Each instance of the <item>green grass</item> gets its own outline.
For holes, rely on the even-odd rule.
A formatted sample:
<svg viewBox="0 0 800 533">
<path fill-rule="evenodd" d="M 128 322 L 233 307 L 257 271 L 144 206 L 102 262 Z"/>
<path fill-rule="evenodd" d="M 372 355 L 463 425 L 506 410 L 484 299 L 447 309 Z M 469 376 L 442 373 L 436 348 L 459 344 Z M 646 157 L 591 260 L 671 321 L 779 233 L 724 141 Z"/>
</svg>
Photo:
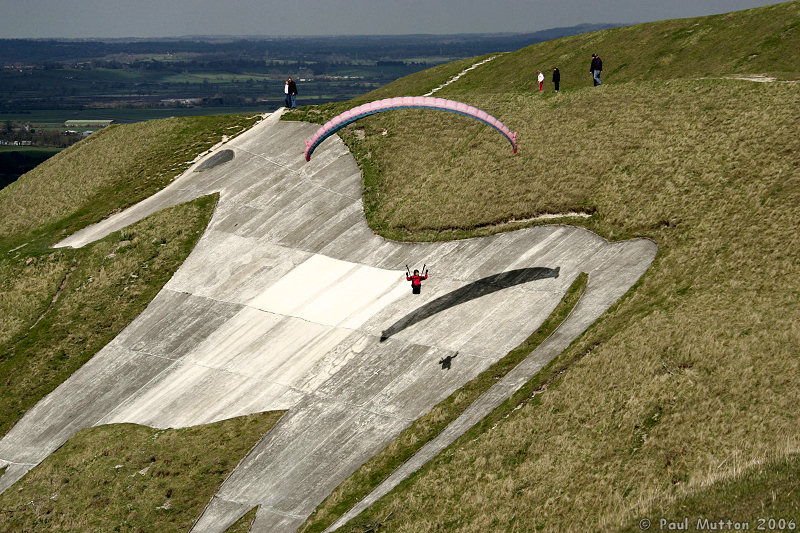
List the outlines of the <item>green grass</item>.
<svg viewBox="0 0 800 533">
<path fill-rule="evenodd" d="M 2 145 L 0 148 L 0 152 L 15 152 L 39 154 L 48 154 L 52 155 L 62 150 L 61 148 L 49 148 L 45 147 L 25 146 L 6 146 Z"/>
<path fill-rule="evenodd" d="M 733 452 L 748 461 L 790 453 L 800 439 L 792 407 L 800 397 L 789 376 L 798 375 L 800 286 L 792 228 L 800 213 L 800 136 L 796 135 L 800 95 L 794 85 L 722 80 L 677 80 L 620 84 L 572 91 L 550 98 L 468 93 L 457 98 L 482 105 L 520 132 L 520 153 L 513 157 L 498 133 L 455 116 L 417 112 L 379 115 L 361 122 L 363 142 L 351 131 L 344 135 L 363 167 L 377 169 L 371 182 L 365 169 L 365 205 L 371 225 L 393 238 L 438 239 L 490 231 L 497 225 L 539 214 L 583 210 L 595 214 L 582 224 L 611 239 L 647 235 L 659 244 L 659 255 L 633 295 L 604 316 L 564 357 L 571 358 L 595 345 L 590 357 L 581 358 L 541 399 L 518 410 L 495 429 L 459 443 L 423 473 L 366 512 L 364 523 L 378 523 L 391 512 L 391 531 L 430 531 L 458 526 L 463 531 L 512 530 L 518 522 L 540 524 L 544 530 L 595 529 L 626 523 L 647 502 L 660 501 L 700 486 Z M 441 143 L 426 143 L 430 131 L 442 131 Z"/>
<path fill-rule="evenodd" d="M 367 495 L 371 489 L 383 480 L 453 421 L 482 394 L 503 377 L 542 343 L 568 316 L 583 294 L 589 277 L 586 273 L 581 273 L 570 286 L 562 299 L 547 319 L 520 345 L 440 403 L 406 429 L 386 448 L 363 465 L 344 483 L 337 488 L 317 509 L 300 530 L 307 533 L 324 531 L 338 517 Z"/>
<path fill-rule="evenodd" d="M 281 416 L 280 411 L 246 416 L 191 428 L 162 430 L 131 424 L 119 424 L 83 429 L 61 448 L 28 473 L 22 481 L 0 496 L 0 528 L 4 531 L 56 531 L 60 532 L 115 531 L 152 531 L 167 532 L 188 531 L 222 482 L 244 456 Z"/>
<path fill-rule="evenodd" d="M 178 268 L 204 230 L 216 202 L 215 197 L 205 197 L 158 213 L 83 249 L 51 249 L 50 245 L 85 225 L 101 219 L 149 195 L 170 182 L 196 154 L 217 142 L 223 133 L 234 134 L 253 121 L 240 116 L 193 119 L 172 119 L 130 126 L 118 126 L 79 143 L 47 161 L 0 192 L 0 317 L 0 432 L 4 433 L 33 405 L 62 382 L 137 316 Z"/>
<path fill-rule="evenodd" d="M 193 72 L 191 73 L 166 75 L 160 79 L 161 83 L 196 83 L 200 84 L 207 82 L 212 84 L 216 83 L 247 82 L 250 80 L 259 81 L 273 81 L 278 82 L 283 81 L 280 77 L 266 73 L 242 73 L 212 72 Z"/>
<path fill-rule="evenodd" d="M 385 237 L 406 240 L 434 240 L 474 236 L 533 224 L 525 220 L 543 213 L 592 212 L 591 219 L 573 221 L 613 240 L 644 235 L 659 244 L 659 255 L 631 295 L 608 312 L 554 362 L 560 370 L 540 391 L 541 374 L 513 399 L 342 531 L 523 531 L 602 530 L 626 527 L 664 505 L 700 494 L 711 484 L 730 482 L 730 502 L 763 499 L 779 491 L 787 475 L 781 465 L 798 452 L 800 434 L 793 408 L 800 396 L 791 376 L 799 375 L 800 265 L 794 228 L 800 214 L 800 94 L 795 83 L 761 84 L 722 78 L 741 73 L 778 73 L 783 79 L 798 80 L 795 49 L 800 5 L 799 1 L 746 12 L 623 28 L 543 43 L 495 59 L 438 94 L 483 108 L 519 132 L 520 153 L 513 157 L 505 140 L 490 128 L 452 114 L 418 111 L 391 112 L 364 119 L 340 132 L 363 169 L 365 209 L 370 225 Z M 532 95 L 529 71 L 557 56 L 562 71 L 579 73 L 593 50 L 603 55 L 607 70 L 604 87 L 591 88 L 588 77 L 559 94 Z M 319 123 L 356 102 L 295 112 Z M 413 77 L 380 95 L 421 94 L 431 80 L 415 83 Z M 759 41 L 774 46 L 746 63 L 740 61 L 742 51 Z M 762 471 L 760 483 L 732 483 L 744 472 Z M 663 69 L 648 69 L 665 50 L 673 56 Z M 680 32 L 701 35 L 689 46 L 681 42 Z M 498 78 L 510 88 L 505 92 L 494 91 Z M 621 58 L 631 65 L 616 72 Z M 735 510 L 735 502 L 717 508 Z M 754 28 L 743 34 L 736 25 Z"/>
</svg>

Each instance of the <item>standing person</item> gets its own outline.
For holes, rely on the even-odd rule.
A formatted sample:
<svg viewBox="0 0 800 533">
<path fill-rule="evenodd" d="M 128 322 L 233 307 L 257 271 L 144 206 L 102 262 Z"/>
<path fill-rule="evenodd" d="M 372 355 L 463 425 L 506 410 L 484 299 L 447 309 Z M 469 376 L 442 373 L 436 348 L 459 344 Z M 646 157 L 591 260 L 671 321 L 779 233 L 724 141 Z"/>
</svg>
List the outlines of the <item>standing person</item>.
<svg viewBox="0 0 800 533">
<path fill-rule="evenodd" d="M 290 76 L 288 79 L 287 88 L 290 101 L 290 107 L 295 109 L 296 105 L 296 97 L 298 93 L 296 84 Z"/>
<path fill-rule="evenodd" d="M 560 77 L 560 73 L 558 68 L 557 67 L 553 67 L 552 81 L 554 85 L 555 91 L 555 92 L 559 92 Z"/>
<path fill-rule="evenodd" d="M 539 88 L 540 92 L 543 91 L 543 83 L 545 78 L 542 72 L 538 70 L 538 74 L 537 79 L 539 84 Z"/>
<path fill-rule="evenodd" d="M 602 85 L 601 84 L 600 76 L 602 71 L 602 61 L 600 57 L 596 54 L 592 54 L 592 59 L 590 69 L 591 74 L 592 72 L 594 86 Z"/>
<path fill-rule="evenodd" d="M 425 270 L 424 277 L 419 275 L 419 270 L 415 269 L 412 276 L 407 276 L 407 281 L 411 281 L 412 289 L 412 294 L 421 294 L 421 282 L 427 279 L 429 271 Z"/>
<path fill-rule="evenodd" d="M 285 96 L 284 99 L 285 107 L 288 108 L 292 105 L 291 104 L 289 93 L 289 86 L 290 78 L 285 81 L 284 92 Z"/>
</svg>

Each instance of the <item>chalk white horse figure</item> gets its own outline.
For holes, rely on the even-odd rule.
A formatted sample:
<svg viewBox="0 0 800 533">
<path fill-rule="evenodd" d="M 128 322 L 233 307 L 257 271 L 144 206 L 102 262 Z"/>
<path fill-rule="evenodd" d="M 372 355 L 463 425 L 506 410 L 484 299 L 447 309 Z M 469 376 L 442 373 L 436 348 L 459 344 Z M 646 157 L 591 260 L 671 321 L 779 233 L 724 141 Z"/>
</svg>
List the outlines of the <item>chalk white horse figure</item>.
<svg viewBox="0 0 800 533">
<path fill-rule="evenodd" d="M 571 315 L 549 342 L 549 351 L 536 350 L 530 357 L 521 384 L 558 353 L 631 287 L 653 260 L 656 245 L 644 239 L 610 244 L 587 230 L 564 226 L 538 227 L 485 238 L 426 244 L 402 244 L 377 237 L 367 226 L 362 211 L 360 170 L 343 143 L 335 136 L 322 143 L 311 163 L 304 163 L 303 141 L 315 128 L 312 124 L 279 122 L 275 114 L 225 146 L 228 161 L 199 172 L 195 166 L 162 191 L 126 211 L 71 236 L 59 245 L 81 247 L 162 208 L 217 191 L 221 197 L 208 228 L 182 267 L 139 317 L 65 382 L 31 409 L 0 441 L 0 467 L 7 466 L 0 487 L 3 491 L 84 427 L 127 422 L 160 428 L 192 426 L 263 411 L 288 410 L 281 419 L 257 444 L 223 484 L 193 529 L 221 532 L 254 507 L 259 506 L 253 531 L 294 531 L 333 488 L 425 412 L 515 347 L 544 321 L 581 270 L 590 273 L 587 290 Z M 413 296 L 405 279 L 405 265 L 428 263 L 431 275 L 420 296 Z M 459 352 L 450 369 L 443 371 L 437 362 Z"/>
</svg>

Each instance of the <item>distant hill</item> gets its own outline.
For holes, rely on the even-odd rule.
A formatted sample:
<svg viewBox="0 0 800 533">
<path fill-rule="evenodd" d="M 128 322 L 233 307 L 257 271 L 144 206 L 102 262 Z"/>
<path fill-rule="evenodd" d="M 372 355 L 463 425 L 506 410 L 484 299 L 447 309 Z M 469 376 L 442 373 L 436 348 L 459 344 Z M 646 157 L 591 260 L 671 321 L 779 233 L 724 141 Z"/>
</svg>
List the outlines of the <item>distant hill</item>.
<svg viewBox="0 0 800 533">
<path fill-rule="evenodd" d="M 79 62 L 119 55 L 141 55 L 189 53 L 212 56 L 234 52 L 242 59 L 272 57 L 296 57 L 299 50 L 306 56 L 358 53 L 361 57 L 376 59 L 406 58 L 412 53 L 429 56 L 432 47 L 443 57 L 468 57 L 494 51 L 506 51 L 515 50 L 532 43 L 619 26 L 622 24 L 602 24 L 587 24 L 549 29 L 527 33 L 468 34 L 438 35 L 423 34 L 419 35 L 287 37 L 251 36 L 190 36 L 178 38 L 146 39 L 0 39 L 0 64 L 45 64 Z"/>
<path fill-rule="evenodd" d="M 784 80 L 800 80 L 800 2 L 795 1 L 770 6 L 718 15 L 655 22 L 580 34 L 535 44 L 501 56 L 473 72 L 449 91 L 463 92 L 495 92 L 499 82 L 504 91 L 519 92 L 538 90 L 536 79 L 537 71 L 541 70 L 547 74 L 555 67 L 560 68 L 562 88 L 583 87 L 593 85 L 588 71 L 592 52 L 599 54 L 604 61 L 603 82 L 616 82 L 697 77 L 712 77 L 759 73 L 771 75 Z M 382 97 L 392 94 L 396 86 L 398 94 L 422 94 L 431 88 L 423 72 L 397 81 L 374 92 Z M 358 100 L 368 100 L 372 95 L 366 95 Z M 420 82 L 414 89 L 414 79 Z"/>
</svg>

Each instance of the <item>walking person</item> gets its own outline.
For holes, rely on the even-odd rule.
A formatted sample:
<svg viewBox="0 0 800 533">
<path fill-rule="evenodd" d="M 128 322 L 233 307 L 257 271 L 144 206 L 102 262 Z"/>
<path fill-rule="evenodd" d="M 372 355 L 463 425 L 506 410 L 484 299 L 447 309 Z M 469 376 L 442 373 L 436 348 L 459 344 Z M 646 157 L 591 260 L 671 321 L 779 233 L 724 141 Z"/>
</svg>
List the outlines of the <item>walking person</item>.
<svg viewBox="0 0 800 533">
<path fill-rule="evenodd" d="M 290 105 L 289 107 L 294 108 L 296 107 L 296 97 L 298 93 L 296 84 L 290 76 L 287 81 L 287 89 L 289 97 L 289 101 Z"/>
<path fill-rule="evenodd" d="M 554 85 L 555 91 L 555 92 L 559 92 L 560 77 L 560 73 L 558 68 L 557 67 L 553 67 L 552 81 Z"/>
<path fill-rule="evenodd" d="M 537 78 L 539 85 L 539 91 L 542 92 L 543 90 L 543 85 L 545 77 L 541 71 L 538 71 L 538 75 Z"/>
<path fill-rule="evenodd" d="M 602 61 L 600 57 L 596 54 L 592 54 L 592 59 L 590 69 L 591 74 L 592 72 L 594 86 L 598 86 L 601 85 L 601 81 L 600 77 L 602 70 Z"/>
<path fill-rule="evenodd" d="M 419 270 L 415 269 L 412 276 L 407 276 L 407 281 L 411 281 L 412 289 L 412 294 L 421 294 L 421 282 L 427 279 L 429 271 L 425 270 L 424 277 L 420 275 Z"/>
</svg>

